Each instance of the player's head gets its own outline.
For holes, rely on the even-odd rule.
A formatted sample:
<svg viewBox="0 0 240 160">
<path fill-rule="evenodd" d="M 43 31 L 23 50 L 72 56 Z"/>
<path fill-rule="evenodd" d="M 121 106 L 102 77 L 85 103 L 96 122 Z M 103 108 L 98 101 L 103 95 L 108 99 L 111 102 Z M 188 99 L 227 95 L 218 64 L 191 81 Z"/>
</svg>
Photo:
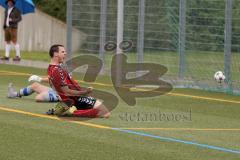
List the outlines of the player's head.
<svg viewBox="0 0 240 160">
<path fill-rule="evenodd" d="M 59 44 L 56 44 L 52 45 L 49 51 L 49 57 L 50 55 L 51 59 L 55 59 L 58 63 L 63 63 L 63 62 L 65 58 L 66 52 L 64 46 Z"/>
</svg>

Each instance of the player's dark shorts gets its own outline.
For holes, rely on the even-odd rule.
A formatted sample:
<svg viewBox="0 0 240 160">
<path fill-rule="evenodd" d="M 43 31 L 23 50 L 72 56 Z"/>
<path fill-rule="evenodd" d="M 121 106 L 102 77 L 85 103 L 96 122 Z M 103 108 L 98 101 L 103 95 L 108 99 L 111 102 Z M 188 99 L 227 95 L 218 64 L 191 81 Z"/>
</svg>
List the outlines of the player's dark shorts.
<svg viewBox="0 0 240 160">
<path fill-rule="evenodd" d="M 83 97 L 79 97 L 77 101 L 75 101 L 75 107 L 79 110 L 85 109 L 89 109 L 93 108 L 96 102 L 96 99 L 92 97 L 82 96 Z"/>
</svg>

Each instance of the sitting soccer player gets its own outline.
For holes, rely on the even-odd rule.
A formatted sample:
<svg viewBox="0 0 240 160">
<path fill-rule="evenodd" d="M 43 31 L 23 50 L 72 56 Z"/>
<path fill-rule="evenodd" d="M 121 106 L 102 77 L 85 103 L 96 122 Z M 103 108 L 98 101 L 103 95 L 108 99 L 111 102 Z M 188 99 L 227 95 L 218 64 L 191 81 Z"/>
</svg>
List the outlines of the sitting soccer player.
<svg viewBox="0 0 240 160">
<path fill-rule="evenodd" d="M 37 82 L 35 82 L 30 85 L 26 87 L 20 89 L 18 92 L 14 90 L 13 85 L 12 83 L 9 83 L 8 88 L 8 92 L 7 97 L 10 98 L 21 98 L 23 96 L 28 96 L 34 93 L 38 93 L 37 94 L 35 98 L 36 102 L 58 102 L 60 97 L 56 94 L 54 90 L 49 87 L 43 85 Z"/>
<path fill-rule="evenodd" d="M 69 74 L 67 70 L 63 68 L 60 64 L 62 64 L 64 61 L 66 54 L 66 53 L 65 49 L 63 45 L 54 45 L 50 47 L 49 53 L 51 60 L 48 69 L 49 82 L 51 86 L 57 93 L 61 98 L 61 103 L 58 104 L 54 111 L 54 114 L 61 115 L 65 114 L 69 115 L 85 117 L 103 117 L 107 118 L 110 114 L 107 108 L 98 100 L 94 98 L 89 96 L 88 94 L 92 92 L 93 89 L 89 87 L 90 88 L 83 89 Z"/>
</svg>

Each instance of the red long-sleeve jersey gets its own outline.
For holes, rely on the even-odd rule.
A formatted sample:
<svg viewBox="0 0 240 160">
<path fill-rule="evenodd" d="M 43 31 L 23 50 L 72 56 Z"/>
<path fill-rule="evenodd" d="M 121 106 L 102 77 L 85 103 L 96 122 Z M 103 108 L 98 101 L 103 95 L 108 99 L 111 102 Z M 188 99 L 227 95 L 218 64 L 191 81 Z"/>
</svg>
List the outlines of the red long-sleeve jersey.
<svg viewBox="0 0 240 160">
<path fill-rule="evenodd" d="M 72 104 L 70 105 L 75 105 L 76 102 L 79 97 L 75 96 L 66 96 L 64 92 L 63 92 L 61 88 L 65 86 L 68 86 L 69 89 L 76 90 L 80 91 L 81 89 L 80 85 L 73 79 L 72 78 L 69 74 L 67 70 L 65 69 L 60 65 L 51 65 L 51 63 L 48 67 L 48 70 L 49 82 L 51 86 L 58 94 L 61 98 L 63 102 L 69 102 L 69 100 Z"/>
</svg>

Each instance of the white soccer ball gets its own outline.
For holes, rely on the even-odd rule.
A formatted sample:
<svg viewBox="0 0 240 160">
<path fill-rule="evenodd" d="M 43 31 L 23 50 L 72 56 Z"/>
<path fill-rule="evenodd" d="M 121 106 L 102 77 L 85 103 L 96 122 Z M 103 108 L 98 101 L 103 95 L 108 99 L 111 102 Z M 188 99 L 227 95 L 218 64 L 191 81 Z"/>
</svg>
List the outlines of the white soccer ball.
<svg viewBox="0 0 240 160">
<path fill-rule="evenodd" d="M 225 78 L 225 76 L 223 72 L 221 71 L 217 71 L 214 75 L 214 79 L 219 83 L 220 83 L 224 82 Z"/>
</svg>

